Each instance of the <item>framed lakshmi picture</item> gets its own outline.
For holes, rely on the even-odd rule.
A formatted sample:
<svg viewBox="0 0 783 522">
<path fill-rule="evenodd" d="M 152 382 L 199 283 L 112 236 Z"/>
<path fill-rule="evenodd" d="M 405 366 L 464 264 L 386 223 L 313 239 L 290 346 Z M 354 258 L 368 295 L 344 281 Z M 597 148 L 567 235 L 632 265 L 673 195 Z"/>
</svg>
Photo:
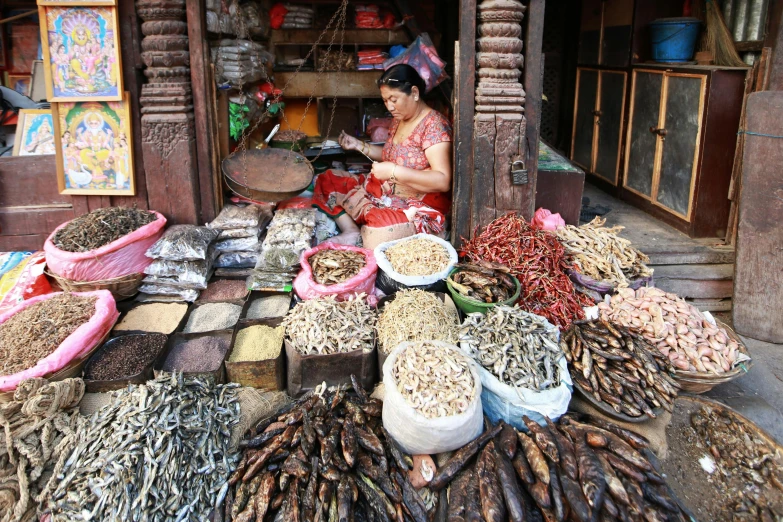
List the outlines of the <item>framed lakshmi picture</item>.
<svg viewBox="0 0 783 522">
<path fill-rule="evenodd" d="M 31 82 L 31 74 L 18 74 L 6 73 L 6 77 L 5 86 L 17 92 L 26 96 L 30 96 Z"/>
<path fill-rule="evenodd" d="M 41 36 L 43 48 L 47 93 L 47 99 L 51 102 L 91 100 L 96 101 L 121 101 L 123 97 L 117 14 L 116 7 L 98 6 L 75 7 L 71 6 L 39 6 Z"/>
<path fill-rule="evenodd" d="M 37 109 L 20 109 L 19 114 L 14 145 L 13 156 L 51 155 L 55 153 L 55 135 L 52 114 L 51 110 Z"/>
<path fill-rule="evenodd" d="M 100 195 L 115 195 L 122 196 L 135 194 L 130 101 L 130 96 L 126 92 L 122 101 L 100 101 L 66 102 L 52 104 L 52 110 L 56 140 L 58 187 L 61 194 Z"/>
</svg>

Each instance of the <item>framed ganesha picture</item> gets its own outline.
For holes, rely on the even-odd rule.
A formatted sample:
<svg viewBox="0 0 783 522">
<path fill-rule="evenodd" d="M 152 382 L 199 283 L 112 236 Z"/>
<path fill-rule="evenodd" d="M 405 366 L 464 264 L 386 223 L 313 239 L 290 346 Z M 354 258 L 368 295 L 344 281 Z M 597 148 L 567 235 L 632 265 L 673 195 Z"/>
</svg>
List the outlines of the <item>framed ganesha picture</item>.
<svg viewBox="0 0 783 522">
<path fill-rule="evenodd" d="M 41 38 L 43 50 L 48 101 L 54 102 L 91 100 L 96 101 L 122 101 L 123 93 L 117 9 L 111 6 L 98 6 L 84 3 L 88 5 L 71 6 L 39 5 Z"/>
<path fill-rule="evenodd" d="M 126 92 L 122 101 L 101 101 L 63 102 L 52 105 L 52 110 L 56 137 L 58 187 L 61 194 L 99 195 L 111 195 L 122 196 L 135 194 L 130 101 L 130 96 Z"/>
</svg>

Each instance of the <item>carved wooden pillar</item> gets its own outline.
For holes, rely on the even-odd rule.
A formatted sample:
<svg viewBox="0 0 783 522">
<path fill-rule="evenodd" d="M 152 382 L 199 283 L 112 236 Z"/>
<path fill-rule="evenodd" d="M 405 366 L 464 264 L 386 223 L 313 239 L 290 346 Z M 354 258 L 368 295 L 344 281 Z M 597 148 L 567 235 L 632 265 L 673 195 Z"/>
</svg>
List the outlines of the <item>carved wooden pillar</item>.
<svg viewBox="0 0 783 522">
<path fill-rule="evenodd" d="M 185 0 L 137 0 L 136 5 L 137 13 L 142 20 L 142 59 L 146 66 L 144 73 L 148 80 L 148 84 L 143 85 L 140 100 L 141 107 L 142 144 L 149 204 L 150 208 L 160 211 L 173 223 L 198 223 L 200 205 L 196 149 L 187 30 Z"/>
<path fill-rule="evenodd" d="M 535 180 L 528 178 L 524 161 L 527 157 L 525 106 L 525 92 L 520 80 L 524 64 L 521 22 L 524 17 L 526 8 L 519 0 L 483 0 L 477 7 L 478 24 L 477 52 L 476 57 L 478 84 L 476 88 L 474 126 L 474 163 L 472 215 L 474 225 L 484 226 L 497 217 L 509 211 L 517 211 L 529 220 L 534 212 Z"/>
</svg>

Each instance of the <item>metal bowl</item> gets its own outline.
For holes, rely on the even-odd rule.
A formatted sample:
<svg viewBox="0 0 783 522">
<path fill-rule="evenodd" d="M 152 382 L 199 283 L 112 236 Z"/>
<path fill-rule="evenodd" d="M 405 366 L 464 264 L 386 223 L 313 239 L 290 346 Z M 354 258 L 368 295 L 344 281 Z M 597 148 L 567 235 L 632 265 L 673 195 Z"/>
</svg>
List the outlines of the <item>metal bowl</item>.
<svg viewBox="0 0 783 522">
<path fill-rule="evenodd" d="M 232 191 L 239 195 L 256 201 L 271 202 L 279 202 L 296 196 L 304 190 L 312 183 L 314 172 L 312 165 L 303 155 L 289 150 L 270 148 L 252 149 L 235 153 L 222 161 L 222 169 L 227 184 Z"/>
</svg>

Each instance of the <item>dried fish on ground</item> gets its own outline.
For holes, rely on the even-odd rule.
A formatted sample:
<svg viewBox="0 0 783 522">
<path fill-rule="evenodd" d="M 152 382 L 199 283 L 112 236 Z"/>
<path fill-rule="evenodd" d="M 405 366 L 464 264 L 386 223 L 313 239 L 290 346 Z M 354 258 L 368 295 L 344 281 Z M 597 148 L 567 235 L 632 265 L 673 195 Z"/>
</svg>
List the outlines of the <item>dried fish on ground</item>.
<svg viewBox="0 0 783 522">
<path fill-rule="evenodd" d="M 672 363 L 679 372 L 692 372 L 711 373 L 719 376 L 730 371 L 742 363 L 751 360 L 748 355 L 741 352 L 739 343 L 729 335 L 725 329 L 712 323 L 695 307 L 676 295 L 656 288 L 643 287 L 635 291 L 627 288 L 619 290 L 610 300 L 608 304 L 604 302 L 598 305 L 602 318 L 629 328 L 639 333 L 649 342 L 657 347 Z"/>
<path fill-rule="evenodd" d="M 376 313 L 367 303 L 364 294 L 358 294 L 345 301 L 339 301 L 333 296 L 326 296 L 304 301 L 298 304 L 287 314 L 282 323 L 286 331 L 286 337 L 294 348 L 304 355 L 344 353 L 360 350 L 371 352 L 374 346 L 374 329 L 376 321 Z"/>
<path fill-rule="evenodd" d="M 392 373 L 398 389 L 409 405 L 427 418 L 431 419 L 464 413 L 474 399 L 475 391 L 474 379 L 470 369 L 470 359 L 456 349 L 424 341 L 413 343 L 398 354 Z"/>
<path fill-rule="evenodd" d="M 516 285 L 508 267 L 495 263 L 484 261 L 478 261 L 474 263 L 462 263 L 457 265 L 459 271 L 449 276 L 448 280 L 454 289 L 464 296 L 486 303 L 495 303 L 505 301 L 512 297 L 516 290 Z"/>
<path fill-rule="evenodd" d="M 0 456 L 0 522 L 39 520 L 42 503 L 46 501 L 57 481 L 55 465 L 62 455 L 69 455 L 67 449 L 76 439 L 76 431 L 81 420 L 77 410 L 86 387 L 81 379 L 70 379 L 49 383 L 43 379 L 38 378 L 22 381 L 15 391 L 13 400 L 0 405 Z"/>
<path fill-rule="evenodd" d="M 36 303 L 17 313 L 0 325 L 0 359 L 2 363 L 0 370 L 0 376 L 11 375 L 33 367 L 41 360 L 53 353 L 63 341 L 82 325 L 88 322 L 95 313 L 96 296 L 79 296 L 68 293 L 64 293 Z"/>
<path fill-rule="evenodd" d="M 439 341 L 455 344 L 458 340 L 459 316 L 455 307 L 448 305 L 439 297 L 435 294 L 417 289 L 404 289 L 395 293 L 393 300 L 386 304 L 379 315 L 377 325 L 379 348 L 383 353 L 388 354 L 401 343 L 407 341 L 422 341 L 426 340 Z"/>
<path fill-rule="evenodd" d="M 556 233 L 565 248 L 569 258 L 574 263 L 581 273 L 595 280 L 617 284 L 619 288 L 627 287 L 632 279 L 651 277 L 654 271 L 645 264 L 650 261 L 648 256 L 632 246 L 630 241 L 617 235 L 626 227 L 618 226 L 609 228 L 603 226 L 607 220 L 597 217 L 592 222 L 578 227 L 571 225 L 559 228 Z"/>
<path fill-rule="evenodd" d="M 91 520 L 120 521 L 159 521 L 206 520 L 211 510 L 220 506 L 228 489 L 227 481 L 239 457 L 229 451 L 230 429 L 239 421 L 239 404 L 236 398 L 237 384 L 219 385 L 197 379 L 183 378 L 182 374 L 172 374 L 141 385 L 114 392 L 110 403 L 90 417 L 77 431 L 75 443 L 61 455 L 56 465 L 56 484 L 48 500 L 47 508 L 52 514 L 52 522 Z"/>
<path fill-rule="evenodd" d="M 109 207 L 97 209 L 74 219 L 57 231 L 52 240 L 56 247 L 67 252 L 86 252 L 97 249 L 111 243 L 156 220 L 157 216 L 155 213 L 135 208 Z"/>
<path fill-rule="evenodd" d="M 326 285 L 339 284 L 357 275 L 366 264 L 365 256 L 359 252 L 343 250 L 331 250 L 327 249 L 318 251 L 307 260 L 311 266 L 316 283 Z"/>
<path fill-rule="evenodd" d="M 517 307 L 495 306 L 485 314 L 479 313 L 468 314 L 460 329 L 460 343 L 463 348 L 486 369 L 492 373 L 502 382 L 517 389 L 524 388 L 541 391 L 560 386 L 561 378 L 558 360 L 564 355 L 558 343 L 558 332 L 551 324 L 547 327 L 545 319 L 539 316 L 525 312 Z"/>
<path fill-rule="evenodd" d="M 669 360 L 643 338 L 623 327 L 616 327 L 605 321 L 576 322 L 563 336 L 560 344 L 566 355 L 573 381 L 586 393 L 620 413 L 633 417 L 645 416 L 656 418 L 654 410 L 662 408 L 671 412 L 680 387 L 674 379 L 674 368 Z"/>
<path fill-rule="evenodd" d="M 425 276 L 441 272 L 448 267 L 450 260 L 449 252 L 443 246 L 432 240 L 423 238 L 404 240 L 386 249 L 384 254 L 396 273 L 406 276 Z"/>
<path fill-rule="evenodd" d="M 438 498 L 425 487 L 417 491 L 408 478 L 412 461 L 384 431 L 381 418 L 382 402 L 367 397 L 367 393 L 357 385 L 354 377 L 354 390 L 339 389 L 319 389 L 259 423 L 239 445 L 245 448 L 242 459 L 230 480 L 233 488 L 233 501 L 226 506 L 226 511 L 233 521 L 260 520 L 344 521 L 353 520 L 399 521 L 404 519 L 419 522 L 428 522 L 436 511 Z"/>
</svg>

